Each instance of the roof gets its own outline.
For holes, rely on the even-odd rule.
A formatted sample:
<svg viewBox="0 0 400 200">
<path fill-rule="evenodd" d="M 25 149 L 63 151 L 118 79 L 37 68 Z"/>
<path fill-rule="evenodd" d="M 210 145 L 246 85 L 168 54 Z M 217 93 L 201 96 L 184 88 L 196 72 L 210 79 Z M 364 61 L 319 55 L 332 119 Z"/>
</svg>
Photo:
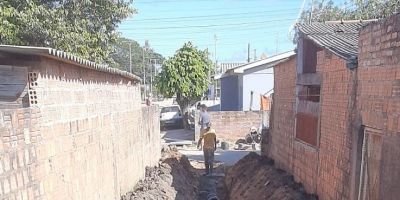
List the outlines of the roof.
<svg viewBox="0 0 400 200">
<path fill-rule="evenodd" d="M 218 72 L 222 74 L 223 73 L 224 73 L 228 70 L 236 67 L 245 64 L 245 62 L 221 62 L 223 63 L 218 63 L 217 68 L 218 66 Z"/>
<path fill-rule="evenodd" d="M 5 45 L 0 45 L 0 52 L 20 54 L 25 55 L 29 55 L 42 56 L 63 61 L 66 62 L 71 63 L 75 65 L 103 72 L 119 75 L 127 78 L 136 80 L 141 81 L 140 77 L 134 74 L 114 68 L 108 67 L 108 65 L 98 64 L 94 62 L 78 57 L 70 53 L 50 48 L 44 47 L 23 46 Z"/>
<path fill-rule="evenodd" d="M 314 22 L 310 24 L 297 24 L 298 31 L 304 36 L 309 39 L 310 39 L 318 45 L 327 49 L 342 58 L 347 60 L 351 60 L 356 59 L 358 52 L 358 35 L 360 28 L 369 23 L 377 20 L 356 20 L 354 21 L 342 21 L 320 22 Z"/>
<path fill-rule="evenodd" d="M 295 51 L 288 51 L 268 58 L 256 61 L 242 65 L 239 66 L 231 69 L 227 71 L 223 74 L 217 75 L 216 74 L 215 79 L 219 79 L 225 77 L 237 74 L 241 74 L 245 72 L 245 71 L 253 68 L 262 66 L 264 65 L 266 69 L 271 68 L 280 63 L 285 61 L 296 54 Z"/>
</svg>

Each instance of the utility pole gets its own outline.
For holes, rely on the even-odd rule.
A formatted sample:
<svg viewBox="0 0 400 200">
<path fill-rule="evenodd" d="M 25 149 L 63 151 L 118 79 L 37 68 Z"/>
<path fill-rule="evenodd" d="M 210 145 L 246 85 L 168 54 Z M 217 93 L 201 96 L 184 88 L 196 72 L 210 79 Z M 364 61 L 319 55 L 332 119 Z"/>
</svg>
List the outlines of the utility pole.
<svg viewBox="0 0 400 200">
<path fill-rule="evenodd" d="M 279 35 L 280 34 L 276 33 L 276 56 L 278 54 L 278 50 L 279 40 Z"/>
<path fill-rule="evenodd" d="M 250 60 L 250 43 L 248 43 L 248 57 L 247 61 L 249 64 Z"/>
<path fill-rule="evenodd" d="M 145 101 L 147 94 L 146 96 L 147 92 L 146 81 L 146 76 L 145 61 L 145 52 L 147 48 L 147 45 L 148 43 L 146 39 L 144 47 L 142 49 L 142 57 L 143 73 L 143 78 L 144 94 L 144 99 Z"/>
<path fill-rule="evenodd" d="M 155 67 L 155 66 L 157 63 L 157 59 L 151 59 L 150 63 L 151 65 L 151 71 L 150 75 L 151 73 L 150 84 L 150 93 L 153 97 L 153 73 L 154 73 L 154 77 L 155 75 L 155 70 L 156 72 Z M 153 63 L 152 61 L 154 61 L 154 65 Z M 154 68 L 154 72 L 153 71 L 153 67 Z"/>
<path fill-rule="evenodd" d="M 129 52 L 130 52 L 129 56 L 130 60 L 129 58 L 130 63 L 129 61 L 130 64 L 129 65 L 129 72 L 132 73 L 132 53 L 131 44 L 132 44 L 130 41 L 129 46 Z"/>
<path fill-rule="evenodd" d="M 214 35 L 214 46 L 215 44 L 214 55 L 215 60 L 214 63 L 215 61 L 214 72 L 214 77 L 217 73 L 217 37 L 215 33 Z M 213 83 L 216 83 L 212 85 L 214 85 L 214 101 L 216 97 L 217 86 L 216 81 L 212 80 Z"/>
<path fill-rule="evenodd" d="M 257 61 L 257 56 L 256 49 L 254 49 L 254 61 Z"/>
</svg>

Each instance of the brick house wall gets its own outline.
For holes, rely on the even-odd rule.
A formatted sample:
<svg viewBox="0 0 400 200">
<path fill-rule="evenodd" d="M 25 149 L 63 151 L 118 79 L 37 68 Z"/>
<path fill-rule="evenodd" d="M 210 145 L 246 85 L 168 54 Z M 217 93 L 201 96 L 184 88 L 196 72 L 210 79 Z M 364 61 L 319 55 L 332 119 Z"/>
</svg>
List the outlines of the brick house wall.
<svg viewBox="0 0 400 200">
<path fill-rule="evenodd" d="M 27 199 L 117 199 L 123 194 L 131 190 L 138 180 L 144 176 L 145 167 L 157 165 L 160 154 L 159 119 L 157 107 L 142 107 L 140 100 L 140 87 L 131 79 L 115 74 L 98 71 L 55 59 L 37 56 L 29 56 L 7 55 L 0 58 L 0 65 L 25 66 L 28 70 L 29 92 L 36 92 L 29 97 L 30 106 L 24 109 L 28 111 L 34 109 L 40 111 L 40 118 L 32 121 L 40 125 L 36 132 L 28 131 L 31 137 L 37 133 L 36 140 L 31 139 L 31 147 L 35 160 L 29 166 L 32 177 L 31 183 L 23 189 L 18 188 L 8 191 L 3 191 L 5 197 L 11 197 L 33 191 L 32 196 Z M 0 153 L 26 148 L 21 142 L 21 146 L 0 149 Z M 10 178 L 4 177 L 11 183 L 14 175 L 19 173 L 18 169 L 13 169 L 5 174 L 12 174 Z M 6 137 L 2 137 L 3 144 L 9 144 Z M 1 173 L 0 180 L 5 176 Z M 13 129 L 21 129 L 21 126 Z M 13 110 L 9 112 L 19 112 Z"/>
<path fill-rule="evenodd" d="M 287 61 L 279 64 L 274 67 L 274 91 L 271 118 L 270 137 L 266 140 L 270 144 L 268 156 L 274 158 L 276 166 L 280 168 L 292 173 L 293 151 L 294 133 L 294 125 L 295 115 L 294 106 L 296 100 L 295 98 L 296 76 L 296 56 Z"/>
<path fill-rule="evenodd" d="M 316 74 L 321 78 L 318 136 L 317 146 L 310 145 L 296 138 L 295 128 L 296 118 L 295 103 L 296 95 L 294 91 L 296 79 L 296 62 L 288 61 L 275 67 L 275 86 L 271 120 L 272 124 L 268 152 L 262 152 L 271 157 L 276 161 L 277 166 L 292 173 L 296 181 L 302 182 L 307 191 L 318 195 L 321 200 L 348 199 L 357 199 L 360 192 L 361 199 L 397 199 L 400 194 L 398 188 L 400 177 L 400 162 L 397 158 L 400 153 L 399 145 L 400 141 L 400 74 L 400 45 L 399 41 L 400 15 L 396 15 L 387 19 L 369 24 L 360 31 L 359 46 L 358 68 L 351 70 L 347 68 L 346 61 L 327 50 L 318 51 L 317 56 Z M 364 144 L 367 153 L 361 152 Z M 362 175 L 368 173 L 367 179 Z"/>
<path fill-rule="evenodd" d="M 352 79 L 351 71 L 346 68 L 346 62 L 342 59 L 332 54 L 328 51 L 324 50 L 317 52 L 317 72 L 322 78 L 320 104 L 319 129 L 318 134 L 319 141 L 316 148 L 300 140 L 295 138 L 296 105 L 296 79 L 297 75 L 296 66 L 296 57 L 275 67 L 275 83 L 273 105 L 273 110 L 271 134 L 270 151 L 269 155 L 275 160 L 277 166 L 293 174 L 296 181 L 301 182 L 307 191 L 319 195 L 320 199 L 333 199 L 348 198 L 349 194 L 349 190 L 345 183 L 349 180 L 350 160 L 350 152 L 348 128 L 348 122 L 350 114 L 349 108 L 351 97 L 348 95 L 351 93 Z"/>
<path fill-rule="evenodd" d="M 322 74 L 321 99 L 320 124 L 318 166 L 318 172 L 316 186 L 317 195 L 322 199 L 349 199 L 350 167 L 351 134 L 350 129 L 351 115 L 353 84 L 353 72 L 346 67 L 346 61 L 340 58 L 326 50 L 318 52 L 317 73 Z"/>
<path fill-rule="evenodd" d="M 359 40 L 359 58 L 358 75 L 357 112 L 360 122 L 365 128 L 365 135 L 367 147 L 366 163 L 368 164 L 370 177 L 364 184 L 369 183 L 368 193 L 366 196 L 372 199 L 398 199 L 400 195 L 399 187 L 400 183 L 400 162 L 398 158 L 400 154 L 400 58 L 400 37 L 399 33 L 400 29 L 400 15 L 398 14 L 387 19 L 378 21 L 367 26 L 361 30 Z"/>
</svg>

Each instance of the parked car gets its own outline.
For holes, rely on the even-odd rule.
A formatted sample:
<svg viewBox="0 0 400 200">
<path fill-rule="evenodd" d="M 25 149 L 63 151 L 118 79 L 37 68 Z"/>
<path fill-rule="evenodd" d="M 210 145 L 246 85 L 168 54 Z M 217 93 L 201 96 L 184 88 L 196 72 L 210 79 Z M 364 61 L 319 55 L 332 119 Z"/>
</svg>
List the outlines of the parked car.
<svg viewBox="0 0 400 200">
<path fill-rule="evenodd" d="M 164 129 L 172 127 L 181 128 L 183 127 L 183 118 L 182 113 L 179 106 L 175 105 L 171 105 L 173 106 L 169 106 L 161 108 L 160 115 L 160 121 L 161 129 Z"/>
</svg>

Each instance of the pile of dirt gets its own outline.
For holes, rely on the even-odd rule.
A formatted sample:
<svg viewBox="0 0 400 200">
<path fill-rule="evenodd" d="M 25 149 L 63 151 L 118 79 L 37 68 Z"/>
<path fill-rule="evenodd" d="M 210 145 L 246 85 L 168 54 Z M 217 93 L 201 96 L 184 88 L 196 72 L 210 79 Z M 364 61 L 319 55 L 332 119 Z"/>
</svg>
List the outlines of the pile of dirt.
<svg viewBox="0 0 400 200">
<path fill-rule="evenodd" d="M 225 178 L 225 188 L 227 197 L 224 199 L 235 200 L 264 200 L 266 199 L 271 200 L 308 200 L 317 199 L 316 197 L 306 194 L 301 184 L 295 183 L 292 176 L 281 170 L 275 168 L 272 160 L 261 156 L 252 152 L 240 160 L 235 165 L 228 169 Z"/>
<path fill-rule="evenodd" d="M 166 150 L 163 154 L 159 167 L 148 167 L 146 170 L 146 177 L 138 183 L 132 192 L 127 193 L 121 197 L 121 200 L 135 200 L 139 199 L 148 200 L 162 199 L 169 200 L 191 200 L 197 198 L 198 177 L 186 156 L 182 155 L 175 150 Z"/>
</svg>

